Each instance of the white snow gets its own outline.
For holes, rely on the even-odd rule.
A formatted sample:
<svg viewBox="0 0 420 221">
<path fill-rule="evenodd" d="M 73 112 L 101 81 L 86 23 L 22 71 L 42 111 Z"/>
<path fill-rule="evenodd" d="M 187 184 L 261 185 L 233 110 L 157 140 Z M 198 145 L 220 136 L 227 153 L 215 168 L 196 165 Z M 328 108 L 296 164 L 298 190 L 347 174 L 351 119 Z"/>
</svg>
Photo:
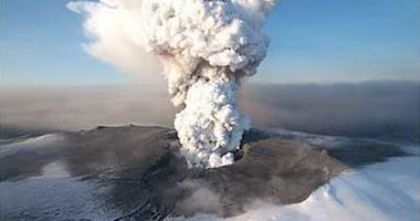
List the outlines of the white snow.
<svg viewBox="0 0 420 221">
<path fill-rule="evenodd" d="M 420 220 L 420 157 L 409 157 L 393 158 L 386 162 L 374 164 L 361 169 L 346 172 L 330 181 L 331 182 L 321 187 L 311 195 L 308 199 L 301 203 L 284 206 L 276 206 L 256 201 L 255 205 L 251 205 L 247 212 L 241 215 L 231 218 L 225 220 L 234 221 L 310 221 L 319 221 L 334 220 L 351 221 L 355 220 L 360 221 L 390 221 L 394 220 L 405 221 L 413 221 Z M 211 215 L 198 215 L 191 218 L 170 218 L 167 220 L 188 220 L 193 221 L 197 220 L 208 221 L 224 220 Z"/>
<path fill-rule="evenodd" d="M 28 179 L 13 181 L 6 181 L 0 182 L 0 217 L 9 217 L 7 218 L 19 217 L 19 220 L 81 220 L 85 219 L 92 220 L 108 220 L 112 217 L 118 217 L 122 215 L 122 212 L 114 208 L 110 208 L 106 207 L 102 199 L 98 199 L 96 194 L 100 195 L 110 191 L 108 187 L 104 187 L 94 182 L 88 181 L 79 181 L 78 178 L 71 177 L 65 167 L 63 162 L 55 161 L 44 166 L 41 176 L 35 176 Z"/>
<path fill-rule="evenodd" d="M 52 145 L 60 146 L 65 140 L 64 136 L 60 134 L 47 134 L 41 136 L 23 139 L 24 140 L 14 142 L 9 144 L 0 145 L 0 156 L 4 157 L 4 156 L 13 154 L 23 149 L 32 148 L 43 148 L 48 147 Z"/>
</svg>

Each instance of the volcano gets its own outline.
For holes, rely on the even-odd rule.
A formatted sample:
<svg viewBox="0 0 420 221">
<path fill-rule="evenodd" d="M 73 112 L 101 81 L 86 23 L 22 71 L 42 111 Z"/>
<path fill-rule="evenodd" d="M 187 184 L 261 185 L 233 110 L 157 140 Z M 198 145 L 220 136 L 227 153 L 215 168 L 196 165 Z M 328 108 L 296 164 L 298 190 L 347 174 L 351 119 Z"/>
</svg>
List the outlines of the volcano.
<svg viewBox="0 0 420 221">
<path fill-rule="evenodd" d="M 161 220 L 168 216 L 192 216 L 198 213 L 213 213 L 224 217 L 236 215 L 244 211 L 245 207 L 256 200 L 266 200 L 279 204 L 297 203 L 306 199 L 313 191 L 346 168 L 345 164 L 329 156 L 326 151 L 320 151 L 308 145 L 285 139 L 276 138 L 257 130 L 252 130 L 245 135 L 241 150 L 236 153 L 236 163 L 230 166 L 210 169 L 188 169 L 185 159 L 179 153 L 179 144 L 175 130 L 157 127 L 125 126 L 127 127 L 101 127 L 88 131 L 58 133 L 15 141 L 2 145 L 0 155 L 2 164 L 0 190 L 14 192 L 18 195 L 28 190 L 36 192 L 41 190 L 45 192 L 28 202 L 14 202 L 2 208 L 5 220 L 20 220 L 26 217 L 37 220 L 53 220 L 56 216 L 64 218 L 83 216 L 90 218 L 97 208 L 106 211 L 117 211 L 114 220 Z M 78 195 L 94 204 L 92 211 L 85 211 L 83 199 L 72 199 Z M 89 188 L 71 188 L 75 185 L 89 186 Z M 14 197 L 15 201 L 22 198 Z M 34 203 L 40 201 L 49 203 Z M 55 187 L 48 188 L 49 184 Z M 1 202 L 10 202 L 8 199 Z"/>
<path fill-rule="evenodd" d="M 4 220 L 54 220 L 61 219 L 114 220 L 162 220 L 168 217 L 189 217 L 199 214 L 216 214 L 220 217 L 231 217 L 242 213 L 252 204 L 259 201 L 282 205 L 297 203 L 305 200 L 315 190 L 343 171 L 360 165 L 381 161 L 387 157 L 406 155 L 401 150 L 391 145 L 377 147 L 367 141 L 356 141 L 348 142 L 340 148 L 331 148 L 318 137 L 293 133 L 276 133 L 270 130 L 252 129 L 244 135 L 241 150 L 235 153 L 236 162 L 232 165 L 208 169 L 195 168 L 189 169 L 185 159 L 179 152 L 180 145 L 175 130 L 158 127 L 142 127 L 130 125 L 123 127 L 98 127 L 90 131 L 65 132 L 12 140 L 1 145 L 0 152 L 1 196 L 0 202 L 8 202 L 0 207 Z M 365 151 L 354 151 L 356 146 Z M 349 155 L 349 148 L 354 153 Z"/>
</svg>

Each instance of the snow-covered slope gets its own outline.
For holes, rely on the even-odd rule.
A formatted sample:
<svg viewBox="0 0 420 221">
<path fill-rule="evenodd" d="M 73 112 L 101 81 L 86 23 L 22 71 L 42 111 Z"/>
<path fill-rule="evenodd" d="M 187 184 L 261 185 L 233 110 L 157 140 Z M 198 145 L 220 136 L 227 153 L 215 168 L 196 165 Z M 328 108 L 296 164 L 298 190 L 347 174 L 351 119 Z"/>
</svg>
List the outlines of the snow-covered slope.
<svg viewBox="0 0 420 221">
<path fill-rule="evenodd" d="M 211 215 L 199 215 L 189 218 L 173 218 L 167 220 L 188 220 L 193 221 L 197 220 L 206 221 L 224 220 L 235 221 L 251 221 L 255 220 L 264 221 L 318 221 L 333 220 L 350 221 L 354 220 L 361 221 L 381 220 L 386 221 L 398 220 L 403 221 L 411 221 L 420 220 L 420 156 L 414 156 L 412 157 L 402 157 L 390 159 L 389 161 L 375 164 L 351 171 L 345 172 L 320 188 L 311 195 L 308 199 L 301 203 L 283 206 L 278 206 L 262 202 L 257 202 L 249 208 L 247 212 L 238 216 L 226 219 L 218 218 Z"/>
<path fill-rule="evenodd" d="M 217 204 L 221 199 L 232 196 L 244 197 L 252 200 L 241 206 L 241 210 L 222 218 L 212 214 L 196 214 L 191 217 L 171 217 L 166 220 L 228 220 L 232 221 L 253 220 L 269 221 L 308 220 L 399 220 L 403 221 L 420 220 L 420 147 L 416 144 L 406 145 L 375 140 L 310 134 L 276 128 L 272 129 L 254 129 L 245 136 L 244 143 L 259 146 L 273 146 L 267 149 L 259 148 L 250 152 L 247 159 L 239 162 L 232 168 L 209 173 L 199 173 L 188 178 L 196 181 L 201 179 L 200 188 L 208 180 L 216 182 L 232 182 L 236 188 L 229 192 L 223 192 L 224 188 L 223 184 L 199 189 L 192 196 L 193 204 L 183 201 L 187 206 L 211 205 L 215 208 L 225 208 Z M 180 185 L 188 189 L 194 183 L 182 181 L 189 176 L 183 169 L 169 159 L 159 160 L 168 150 L 165 141 L 173 141 L 176 137 L 171 130 L 160 128 L 128 126 L 115 128 L 99 127 L 95 130 L 72 133 L 58 133 L 10 141 L 0 146 L 0 220 L 61 220 L 70 219 L 111 220 L 135 220 L 143 217 L 155 209 L 169 208 L 163 199 L 169 200 L 177 206 L 179 211 L 186 211 L 184 207 L 179 208 L 179 199 L 170 199 L 171 194 L 161 194 L 163 188 Z M 318 164 L 313 162 L 324 162 L 301 156 L 317 156 L 301 154 L 308 153 L 306 147 L 327 151 L 329 155 L 345 164 L 347 169 L 311 193 L 312 189 L 297 203 L 282 206 L 266 199 L 261 199 L 257 194 L 278 193 L 281 198 L 286 187 L 288 195 L 299 193 L 298 188 L 302 181 L 310 181 L 326 173 L 317 171 Z M 287 142 L 291 141 L 296 145 L 281 147 L 282 142 L 274 142 L 272 138 Z M 145 194 L 160 195 L 151 201 L 145 200 Z M 169 212 L 158 211 L 155 217 L 162 218 Z M 275 147 L 282 149 L 287 156 L 280 156 Z M 292 188 L 287 188 L 288 182 L 297 184 Z M 282 168 L 289 168 L 290 174 L 282 172 Z M 148 169 L 151 180 L 143 175 Z M 163 170 L 168 172 L 165 176 L 159 175 Z M 270 179 L 263 181 L 265 173 Z M 250 193 L 251 199 L 247 196 L 241 193 Z M 149 183 L 158 187 L 148 187 Z M 303 152 L 294 151 L 301 148 Z M 228 175 L 235 178 L 229 180 Z M 284 159 L 280 163 L 277 159 Z"/>
</svg>

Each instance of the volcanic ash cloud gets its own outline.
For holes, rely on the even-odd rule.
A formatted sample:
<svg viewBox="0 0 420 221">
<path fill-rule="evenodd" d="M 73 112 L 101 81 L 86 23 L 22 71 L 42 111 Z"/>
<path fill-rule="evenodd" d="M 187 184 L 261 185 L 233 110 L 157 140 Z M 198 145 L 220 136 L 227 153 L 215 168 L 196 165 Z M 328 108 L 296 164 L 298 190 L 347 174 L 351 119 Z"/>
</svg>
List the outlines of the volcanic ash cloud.
<svg viewBox="0 0 420 221">
<path fill-rule="evenodd" d="M 257 68 L 264 58 L 270 41 L 261 30 L 267 15 L 274 5 L 274 0 L 112 0 L 102 0 L 98 2 L 72 2 L 67 6 L 72 10 L 78 12 L 87 12 L 87 19 L 84 26 L 86 31 L 95 38 L 96 42 L 91 43 L 90 48 L 101 46 L 106 49 L 112 49 L 113 39 L 118 36 L 117 42 L 131 42 L 131 45 L 149 51 L 160 59 L 164 67 L 164 74 L 167 79 L 169 91 L 174 105 L 184 108 L 175 116 L 175 127 L 182 145 L 181 152 L 185 157 L 190 167 L 212 168 L 232 164 L 234 160 L 233 154 L 239 147 L 243 132 L 250 127 L 250 119 L 239 112 L 236 94 L 241 77 L 256 75 Z M 103 60 L 114 62 L 112 58 L 105 57 Z M 106 20 L 111 20 L 112 26 L 107 26 Z M 112 54 L 112 51 L 102 54 Z M 143 59 L 139 56 L 139 63 Z M 120 59 L 114 63 L 121 63 Z"/>
</svg>

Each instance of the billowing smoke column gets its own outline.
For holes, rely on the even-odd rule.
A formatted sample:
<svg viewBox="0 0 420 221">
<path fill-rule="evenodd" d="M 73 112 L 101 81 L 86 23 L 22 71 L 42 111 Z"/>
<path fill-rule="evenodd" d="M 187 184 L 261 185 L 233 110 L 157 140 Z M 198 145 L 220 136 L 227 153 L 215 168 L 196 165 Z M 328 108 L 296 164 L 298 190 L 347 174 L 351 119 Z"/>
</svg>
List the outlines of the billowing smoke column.
<svg viewBox="0 0 420 221">
<path fill-rule="evenodd" d="M 98 22 L 98 16 L 107 15 L 121 20 L 121 26 L 125 27 L 126 38 L 133 42 L 137 47 L 143 47 L 159 57 L 164 67 L 164 73 L 168 81 L 169 89 L 173 104 L 184 108 L 175 116 L 175 127 L 182 145 L 181 152 L 185 157 L 190 167 L 200 167 L 209 168 L 232 164 L 234 160 L 233 154 L 239 147 L 243 132 L 250 127 L 250 119 L 239 112 L 236 94 L 241 77 L 256 75 L 256 69 L 265 57 L 269 41 L 265 34 L 261 30 L 267 15 L 274 5 L 274 0 L 119 0 L 103 0 L 99 2 L 72 2 L 67 7 L 76 12 L 87 11 L 89 15 L 85 27 L 88 32 L 99 39 L 103 39 L 105 34 L 101 32 L 106 23 Z"/>
</svg>

